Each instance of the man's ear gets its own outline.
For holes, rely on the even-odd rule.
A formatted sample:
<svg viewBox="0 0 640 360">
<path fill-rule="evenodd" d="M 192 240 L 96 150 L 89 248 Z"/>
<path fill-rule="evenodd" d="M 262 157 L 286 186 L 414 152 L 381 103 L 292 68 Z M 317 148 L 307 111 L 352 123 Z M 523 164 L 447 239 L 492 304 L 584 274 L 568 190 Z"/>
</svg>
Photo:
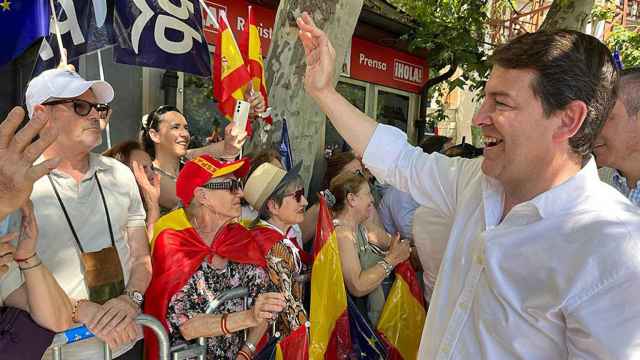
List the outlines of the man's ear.
<svg viewBox="0 0 640 360">
<path fill-rule="evenodd" d="M 559 142 L 567 140 L 574 136 L 580 129 L 588 113 L 588 109 L 586 105 L 583 101 L 575 100 L 568 104 L 565 108 L 557 113 L 558 119 L 558 125 L 554 131 L 553 136 L 553 141 Z"/>
<path fill-rule="evenodd" d="M 204 188 L 199 187 L 194 190 L 194 195 L 193 199 L 196 199 L 201 203 L 207 199 L 207 193 Z"/>
</svg>

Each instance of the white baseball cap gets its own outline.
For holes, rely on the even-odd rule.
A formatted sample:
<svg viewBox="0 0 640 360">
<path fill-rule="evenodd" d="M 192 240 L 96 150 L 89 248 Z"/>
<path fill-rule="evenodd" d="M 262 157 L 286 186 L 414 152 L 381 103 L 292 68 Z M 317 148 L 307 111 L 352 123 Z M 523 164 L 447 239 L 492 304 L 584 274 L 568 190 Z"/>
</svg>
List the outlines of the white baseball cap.
<svg viewBox="0 0 640 360">
<path fill-rule="evenodd" d="M 76 72 L 65 69 L 51 69 L 43 72 L 31 80 L 28 85 L 25 96 L 27 109 L 30 118 L 32 118 L 35 105 L 41 104 L 51 98 L 63 99 L 68 98 L 74 98 L 81 95 L 89 89 L 93 91 L 97 102 L 106 104 L 112 101 L 114 97 L 114 91 L 111 85 L 105 81 L 88 81 L 84 79 Z"/>
</svg>

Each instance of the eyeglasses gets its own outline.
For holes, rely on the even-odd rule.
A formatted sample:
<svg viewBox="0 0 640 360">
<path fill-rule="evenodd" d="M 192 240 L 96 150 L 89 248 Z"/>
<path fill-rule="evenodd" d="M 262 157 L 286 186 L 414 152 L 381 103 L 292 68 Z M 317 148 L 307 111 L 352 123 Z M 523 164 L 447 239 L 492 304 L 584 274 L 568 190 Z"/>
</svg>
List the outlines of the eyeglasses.
<svg viewBox="0 0 640 360">
<path fill-rule="evenodd" d="M 208 183 L 201 186 L 206 189 L 215 190 L 227 190 L 231 192 L 231 193 L 235 193 L 243 189 L 243 185 L 242 181 L 235 179 L 229 179 L 229 180 L 218 182 Z"/>
<path fill-rule="evenodd" d="M 110 110 L 110 106 L 106 104 L 96 104 L 86 101 L 78 99 L 63 99 L 61 100 L 55 100 L 43 103 L 43 105 L 55 105 L 69 103 L 73 103 L 73 108 L 75 113 L 80 116 L 85 116 L 89 114 L 93 108 L 103 117 L 107 115 Z"/>
<path fill-rule="evenodd" d="M 300 203 L 302 198 L 304 195 L 304 188 L 302 188 L 292 193 L 288 193 L 283 195 L 283 197 L 294 196 L 296 202 Z"/>
</svg>

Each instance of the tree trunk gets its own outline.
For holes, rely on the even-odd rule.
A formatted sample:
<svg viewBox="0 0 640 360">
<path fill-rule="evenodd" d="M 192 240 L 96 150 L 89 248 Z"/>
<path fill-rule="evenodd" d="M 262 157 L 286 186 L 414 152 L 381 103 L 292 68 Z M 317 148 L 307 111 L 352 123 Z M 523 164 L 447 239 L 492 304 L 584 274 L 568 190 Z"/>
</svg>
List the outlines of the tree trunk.
<svg viewBox="0 0 640 360">
<path fill-rule="evenodd" d="M 271 45 L 265 67 L 269 98 L 274 124 L 264 137 L 263 122 L 256 126 L 256 133 L 247 148 L 248 152 L 255 152 L 271 146 L 280 139 L 282 119 L 286 119 L 293 152 L 294 162 L 303 161 L 301 176 L 308 187 L 315 163 L 322 158 L 324 150 L 325 126 L 325 116 L 306 93 L 303 86 L 305 67 L 304 50 L 298 39 L 298 29 L 295 20 L 303 11 L 307 11 L 313 18 L 317 26 L 326 32 L 336 51 L 336 82 L 345 59 L 362 6 L 362 0 L 281 0 L 278 8 Z"/>
<path fill-rule="evenodd" d="M 594 5 L 594 0 L 554 0 L 552 5 L 540 29 L 541 30 L 549 30 L 566 29 L 584 32 L 588 21 L 589 23 L 591 11 Z"/>
</svg>

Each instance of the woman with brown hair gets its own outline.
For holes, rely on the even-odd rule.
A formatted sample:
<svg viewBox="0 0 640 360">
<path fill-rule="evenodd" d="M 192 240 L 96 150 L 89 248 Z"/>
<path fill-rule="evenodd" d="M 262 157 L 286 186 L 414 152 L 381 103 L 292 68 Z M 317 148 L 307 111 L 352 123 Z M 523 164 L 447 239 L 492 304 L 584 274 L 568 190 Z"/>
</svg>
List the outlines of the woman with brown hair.
<svg viewBox="0 0 640 360">
<path fill-rule="evenodd" d="M 332 207 L 334 214 L 334 224 L 340 252 L 341 263 L 345 282 L 348 292 L 356 298 L 356 303 L 363 314 L 367 314 L 369 321 L 375 327 L 385 302 L 386 296 L 393 282 L 393 270 L 395 266 L 409 258 L 411 249 L 408 240 L 400 240 L 399 234 L 393 238 L 387 234 L 384 239 L 378 239 L 377 244 L 369 241 L 367 229 L 364 224 L 369 217 L 373 210 L 373 200 L 367 179 L 359 174 L 344 173 L 331 180 L 330 193 L 334 196 Z"/>
</svg>

